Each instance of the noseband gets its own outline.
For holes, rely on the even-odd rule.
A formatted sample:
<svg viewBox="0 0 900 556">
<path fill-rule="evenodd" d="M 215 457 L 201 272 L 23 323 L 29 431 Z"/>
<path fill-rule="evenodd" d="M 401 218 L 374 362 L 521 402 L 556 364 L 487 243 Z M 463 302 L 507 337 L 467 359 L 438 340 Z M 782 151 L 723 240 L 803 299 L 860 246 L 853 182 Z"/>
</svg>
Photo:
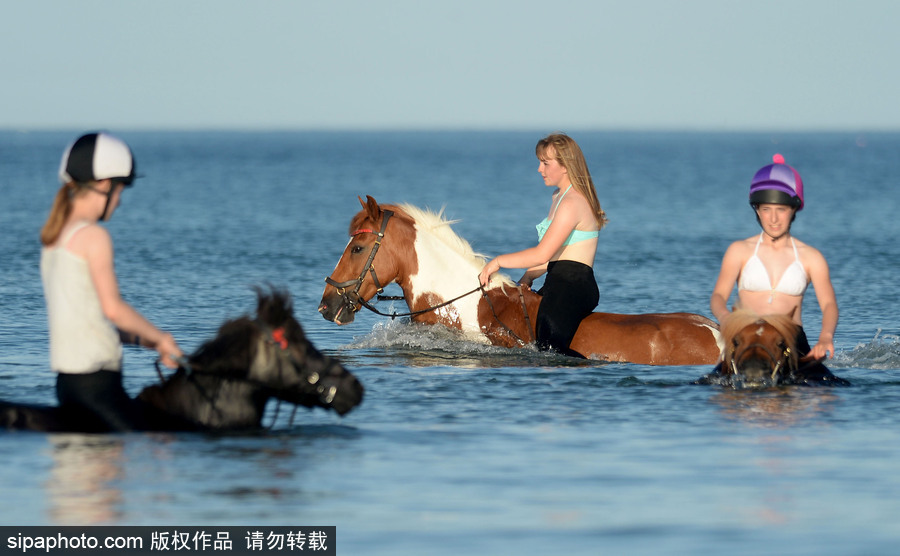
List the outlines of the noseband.
<svg viewBox="0 0 900 556">
<path fill-rule="evenodd" d="M 744 352 L 755 346 L 760 348 L 767 354 L 774 365 L 770 378 L 774 381 L 783 366 L 790 364 L 791 348 L 787 347 L 782 351 L 780 359 L 778 358 L 765 346 L 759 343 L 752 343 L 742 350 Z M 733 347 L 731 354 L 731 369 L 734 375 L 740 376 L 735 359 L 735 350 Z M 792 368 L 792 372 L 797 370 Z"/>
<path fill-rule="evenodd" d="M 389 210 L 383 210 L 384 215 L 380 231 L 376 232 L 372 229 L 365 228 L 354 231 L 350 236 L 353 237 L 365 233 L 372 233 L 377 236 L 369 255 L 367 261 L 357 279 L 343 282 L 338 282 L 329 276 L 325 278 L 326 283 L 335 287 L 345 304 L 355 312 L 359 310 L 359 306 L 364 303 L 358 295 L 366 275 L 370 273 L 379 295 L 383 292 L 384 288 L 379 281 L 374 266 L 374 259 L 385 235 L 385 231 L 389 220 L 394 213 Z M 355 286 L 352 291 L 346 292 L 351 286 Z"/>
</svg>

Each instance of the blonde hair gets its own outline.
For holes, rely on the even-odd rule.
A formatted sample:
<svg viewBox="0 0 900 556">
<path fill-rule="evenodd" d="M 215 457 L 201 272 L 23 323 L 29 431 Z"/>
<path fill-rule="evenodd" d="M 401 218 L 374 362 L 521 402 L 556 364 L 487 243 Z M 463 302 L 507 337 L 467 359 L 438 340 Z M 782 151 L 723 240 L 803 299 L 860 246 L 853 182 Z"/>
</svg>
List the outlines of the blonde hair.
<svg viewBox="0 0 900 556">
<path fill-rule="evenodd" d="M 57 240 L 72 210 L 72 202 L 74 198 L 84 193 L 92 184 L 79 184 L 73 181 L 71 181 L 61 186 L 55 197 L 47 219 L 41 230 L 40 237 L 42 244 L 46 246 L 54 244 Z"/>
<path fill-rule="evenodd" d="M 599 230 L 609 221 L 604 210 L 603 210 L 597 197 L 595 187 L 582 151 L 576 142 L 568 136 L 562 133 L 553 133 L 538 141 L 535 150 L 536 156 L 542 160 L 549 159 L 548 154 L 551 148 L 555 154 L 554 159 L 565 168 L 573 185 L 588 201 L 593 211 Z"/>
</svg>

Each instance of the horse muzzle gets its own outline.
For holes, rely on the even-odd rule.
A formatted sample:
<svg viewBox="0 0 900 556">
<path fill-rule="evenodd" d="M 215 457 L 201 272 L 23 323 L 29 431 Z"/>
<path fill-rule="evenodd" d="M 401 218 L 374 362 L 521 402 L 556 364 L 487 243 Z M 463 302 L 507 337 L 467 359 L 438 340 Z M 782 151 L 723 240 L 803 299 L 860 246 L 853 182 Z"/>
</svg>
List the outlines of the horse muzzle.
<svg viewBox="0 0 900 556">
<path fill-rule="evenodd" d="M 296 400 L 289 400 L 309 407 L 316 406 L 333 409 L 340 415 L 344 415 L 362 402 L 364 391 L 364 387 L 354 374 L 349 371 L 335 358 L 322 355 L 316 366 L 317 370 L 312 370 L 305 378 L 301 395 Z"/>
<path fill-rule="evenodd" d="M 352 300 L 348 294 L 341 294 L 336 291 L 330 295 L 324 295 L 319 305 L 318 310 L 326 320 L 342 325 L 348 324 L 354 321 L 356 312 L 360 309 L 359 303 Z"/>
<path fill-rule="evenodd" d="M 361 403 L 364 395 L 364 387 L 355 376 L 334 360 L 333 364 L 339 369 L 330 377 L 326 377 L 322 382 L 323 391 L 319 394 L 322 403 L 332 408 L 340 415 L 344 415 Z"/>
<path fill-rule="evenodd" d="M 739 377 L 744 386 L 773 386 L 779 384 L 783 378 L 785 361 L 772 354 L 763 345 L 755 344 L 749 346 L 738 354 L 735 354 L 732 360 L 732 371 L 735 376 Z"/>
</svg>

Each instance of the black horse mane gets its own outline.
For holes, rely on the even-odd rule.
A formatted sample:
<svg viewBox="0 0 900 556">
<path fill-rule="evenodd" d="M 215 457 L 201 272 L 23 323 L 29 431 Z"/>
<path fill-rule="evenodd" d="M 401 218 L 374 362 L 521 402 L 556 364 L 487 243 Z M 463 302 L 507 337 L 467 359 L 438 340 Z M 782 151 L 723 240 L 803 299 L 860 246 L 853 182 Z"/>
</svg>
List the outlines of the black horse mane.
<svg viewBox="0 0 900 556">
<path fill-rule="evenodd" d="M 243 376 L 250 367 L 255 352 L 254 343 L 260 334 L 281 327 L 285 328 L 285 336 L 291 341 L 304 338 L 301 327 L 294 318 L 291 297 L 286 291 L 273 288 L 266 290 L 256 287 L 257 301 L 256 319 L 246 315 L 230 320 L 221 325 L 215 338 L 202 344 L 188 359 L 192 367 L 205 373 L 229 376 Z"/>
<path fill-rule="evenodd" d="M 257 287 L 255 290 L 257 294 L 258 301 L 257 308 L 257 319 L 262 322 L 274 328 L 296 322 L 293 315 L 293 304 L 289 293 L 283 290 L 272 288 L 267 291 Z"/>
</svg>

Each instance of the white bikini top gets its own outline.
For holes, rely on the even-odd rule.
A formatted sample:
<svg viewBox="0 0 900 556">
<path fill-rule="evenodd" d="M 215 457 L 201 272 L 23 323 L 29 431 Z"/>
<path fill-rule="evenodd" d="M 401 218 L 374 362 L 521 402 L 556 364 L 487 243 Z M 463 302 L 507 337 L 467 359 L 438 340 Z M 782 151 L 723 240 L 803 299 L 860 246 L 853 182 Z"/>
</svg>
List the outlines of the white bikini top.
<svg viewBox="0 0 900 556">
<path fill-rule="evenodd" d="M 741 272 L 738 283 L 738 289 L 755 292 L 764 291 L 770 291 L 769 304 L 775 292 L 795 296 L 802 296 L 808 286 L 809 280 L 805 270 L 800 260 L 794 239 L 790 237 L 795 257 L 795 260 L 786 268 L 777 285 L 773 289 L 769 274 L 757 253 L 763 237 L 761 233 L 752 257 L 747 260 Z"/>
</svg>

